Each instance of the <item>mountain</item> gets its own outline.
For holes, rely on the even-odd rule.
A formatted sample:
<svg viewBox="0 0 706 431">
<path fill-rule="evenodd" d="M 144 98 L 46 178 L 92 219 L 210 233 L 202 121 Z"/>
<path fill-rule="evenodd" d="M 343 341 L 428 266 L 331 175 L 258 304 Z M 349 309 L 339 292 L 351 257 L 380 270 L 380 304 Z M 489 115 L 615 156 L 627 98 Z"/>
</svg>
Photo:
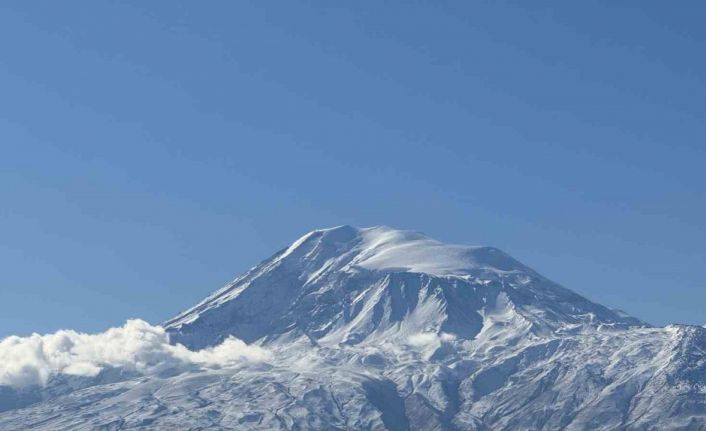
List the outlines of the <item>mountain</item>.
<svg viewBox="0 0 706 431">
<path fill-rule="evenodd" d="M 491 247 L 473 247 L 443 244 L 418 233 L 379 227 L 364 229 L 343 226 L 309 233 L 190 309 L 164 324 L 175 341 L 196 349 L 217 344 L 232 334 L 248 342 L 262 340 L 267 344 L 306 336 L 314 344 L 328 345 L 369 343 L 383 340 L 399 342 L 416 333 L 448 333 L 465 340 L 472 340 L 482 330 L 484 317 L 489 311 L 500 312 L 522 321 L 533 334 L 574 331 L 584 327 L 622 327 L 641 325 L 638 320 L 594 303 L 546 279 L 499 250 Z"/>
<path fill-rule="evenodd" d="M 45 382 L 22 387 L 0 384 L 0 429 L 140 429 L 432 430 L 706 430 L 706 328 L 676 325 L 656 329 L 624 313 L 595 303 L 547 279 L 496 248 L 447 245 L 418 233 L 382 227 L 361 229 L 343 226 L 310 232 L 184 312 L 150 332 L 152 338 L 167 337 L 171 345 L 158 344 L 160 355 L 139 353 L 134 368 L 112 359 L 99 362 L 100 372 L 86 375 L 55 373 Z M 227 346 L 259 350 L 254 360 L 223 361 Z"/>
</svg>

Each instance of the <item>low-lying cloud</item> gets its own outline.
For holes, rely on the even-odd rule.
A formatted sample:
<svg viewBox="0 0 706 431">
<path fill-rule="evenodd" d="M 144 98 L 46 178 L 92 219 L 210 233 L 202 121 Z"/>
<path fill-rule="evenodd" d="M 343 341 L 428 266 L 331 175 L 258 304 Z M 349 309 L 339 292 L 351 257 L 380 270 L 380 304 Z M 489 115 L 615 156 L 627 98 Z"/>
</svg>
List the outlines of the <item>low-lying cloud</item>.
<svg viewBox="0 0 706 431">
<path fill-rule="evenodd" d="M 163 328 L 138 319 L 126 321 L 125 326 L 109 329 L 103 333 L 87 334 L 69 330 L 61 330 L 51 334 L 42 335 L 36 334 L 26 337 L 10 336 L 0 341 L 0 385 L 19 387 L 34 385 L 45 385 L 52 376 L 61 374 L 94 377 L 106 368 L 119 368 L 144 374 L 158 373 L 163 370 L 182 367 L 220 367 L 239 364 L 245 362 L 259 362 L 268 360 L 271 354 L 261 347 L 249 345 L 236 338 L 229 338 L 220 345 L 193 352 L 181 344 L 169 344 L 168 335 Z"/>
<path fill-rule="evenodd" d="M 431 348 L 435 349 L 441 346 L 443 343 L 450 342 L 456 339 L 455 335 L 443 332 L 438 334 L 434 332 L 423 332 L 409 336 L 407 340 L 407 344 L 415 348 L 424 349 Z"/>
</svg>

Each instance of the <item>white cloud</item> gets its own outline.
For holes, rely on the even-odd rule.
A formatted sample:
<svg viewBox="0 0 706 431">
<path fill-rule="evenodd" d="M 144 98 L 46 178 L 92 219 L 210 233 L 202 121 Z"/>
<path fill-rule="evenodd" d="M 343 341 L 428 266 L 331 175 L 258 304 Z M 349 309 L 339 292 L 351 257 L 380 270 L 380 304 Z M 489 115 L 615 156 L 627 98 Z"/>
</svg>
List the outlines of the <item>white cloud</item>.
<svg viewBox="0 0 706 431">
<path fill-rule="evenodd" d="M 236 338 L 229 338 L 220 345 L 193 352 L 182 345 L 171 345 L 168 341 L 168 335 L 162 327 L 149 325 L 145 320 L 127 320 L 124 326 L 110 329 L 99 334 L 85 334 L 70 330 L 63 330 L 44 335 L 34 334 L 28 337 L 10 336 L 0 341 L 0 384 L 18 387 L 45 384 L 51 376 L 61 374 L 95 377 L 105 367 L 116 367 L 147 374 L 175 367 L 221 367 L 249 361 L 266 361 L 271 356 L 268 351 L 257 346 L 248 345 Z"/>
<path fill-rule="evenodd" d="M 407 344 L 412 347 L 419 350 L 432 352 L 441 346 L 443 343 L 450 342 L 456 339 L 456 336 L 452 334 L 442 332 L 438 334 L 434 332 L 422 332 L 411 335 L 407 338 Z"/>
</svg>

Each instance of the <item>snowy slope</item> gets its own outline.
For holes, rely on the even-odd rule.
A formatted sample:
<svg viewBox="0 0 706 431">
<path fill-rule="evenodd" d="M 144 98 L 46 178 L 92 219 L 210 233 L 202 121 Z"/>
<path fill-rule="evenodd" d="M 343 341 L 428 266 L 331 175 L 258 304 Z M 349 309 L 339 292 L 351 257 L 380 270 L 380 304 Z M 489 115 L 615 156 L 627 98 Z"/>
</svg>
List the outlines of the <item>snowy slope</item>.
<svg viewBox="0 0 706 431">
<path fill-rule="evenodd" d="M 495 248 L 447 245 L 417 233 L 381 227 L 362 229 L 343 226 L 309 233 L 164 325 L 164 330 L 144 324 L 121 338 L 140 341 L 131 356 L 106 356 L 71 347 L 95 339 L 71 334 L 68 350 L 58 356 L 63 368 L 39 383 L 19 385 L 17 368 L 0 369 L 0 430 L 123 429 L 474 430 L 706 430 L 706 328 L 685 326 L 651 327 L 634 318 L 592 302 L 552 282 Z M 57 344 L 54 338 L 43 338 L 43 358 L 49 345 Z M 82 373 L 88 364 L 101 372 Z M 72 358 L 84 365 L 76 373 Z M 27 344 L 30 340 L 14 340 L 12 346 Z M 141 364 L 126 367 L 125 360 Z M 173 345 L 165 344 L 166 333 Z"/>
</svg>

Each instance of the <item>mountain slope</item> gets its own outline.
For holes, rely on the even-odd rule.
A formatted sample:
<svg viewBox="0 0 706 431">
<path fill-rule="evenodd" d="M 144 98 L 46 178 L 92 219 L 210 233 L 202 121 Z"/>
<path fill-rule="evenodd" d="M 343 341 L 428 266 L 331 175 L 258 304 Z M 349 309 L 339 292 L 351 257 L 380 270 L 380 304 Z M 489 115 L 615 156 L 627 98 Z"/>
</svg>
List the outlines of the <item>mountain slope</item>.
<svg viewBox="0 0 706 431">
<path fill-rule="evenodd" d="M 185 344 L 196 358 L 211 356 L 234 336 L 269 352 L 263 360 L 182 367 L 145 367 L 128 370 L 106 367 L 94 377 L 55 376 L 44 385 L 26 388 L 0 387 L 0 430 L 122 429 L 459 430 L 706 430 L 706 328 L 691 326 L 650 327 L 636 319 L 594 303 L 550 281 L 495 248 L 446 245 L 416 233 L 381 227 L 360 229 L 344 226 L 311 232 L 164 325 L 172 343 Z"/>
</svg>

